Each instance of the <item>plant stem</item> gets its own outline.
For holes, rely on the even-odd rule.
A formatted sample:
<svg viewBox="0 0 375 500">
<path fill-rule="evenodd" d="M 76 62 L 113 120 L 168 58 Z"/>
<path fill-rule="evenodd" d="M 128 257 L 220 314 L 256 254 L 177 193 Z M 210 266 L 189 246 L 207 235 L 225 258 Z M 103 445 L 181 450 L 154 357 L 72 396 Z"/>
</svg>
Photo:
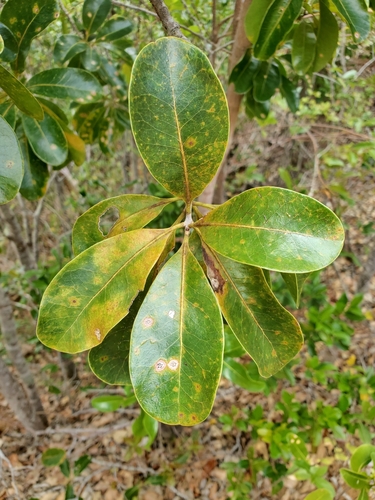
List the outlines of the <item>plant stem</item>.
<svg viewBox="0 0 375 500">
<path fill-rule="evenodd" d="M 197 201 L 194 201 L 193 204 L 194 206 L 198 206 L 206 208 L 211 210 L 217 207 L 219 205 L 215 205 L 201 202 Z"/>
<path fill-rule="evenodd" d="M 150 2 L 154 8 L 154 9 L 162 24 L 165 31 L 168 36 L 173 36 L 187 40 L 181 31 L 180 26 L 172 17 L 168 8 L 165 4 L 163 0 L 150 0 Z"/>
</svg>

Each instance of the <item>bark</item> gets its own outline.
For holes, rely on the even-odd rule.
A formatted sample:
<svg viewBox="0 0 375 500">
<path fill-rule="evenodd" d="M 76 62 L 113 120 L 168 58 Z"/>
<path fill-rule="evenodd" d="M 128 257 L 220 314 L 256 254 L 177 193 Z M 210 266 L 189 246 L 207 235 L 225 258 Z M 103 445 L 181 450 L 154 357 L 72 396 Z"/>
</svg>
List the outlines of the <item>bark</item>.
<svg viewBox="0 0 375 500">
<path fill-rule="evenodd" d="M 2 336 L 7 353 L 13 365 L 17 370 L 24 385 L 27 394 L 30 407 L 29 414 L 30 421 L 37 425 L 39 429 L 47 427 L 48 423 L 41 401 L 38 394 L 34 378 L 22 353 L 21 347 L 18 341 L 18 335 L 16 325 L 13 314 L 13 308 L 8 295 L 4 288 L 0 287 L 0 325 Z"/>
<path fill-rule="evenodd" d="M 180 25 L 174 20 L 170 13 L 168 8 L 165 4 L 163 0 L 150 0 L 150 1 L 162 24 L 165 31 L 168 36 L 173 36 L 181 38 L 186 40 L 186 38 L 182 33 L 180 29 Z"/>
<path fill-rule="evenodd" d="M 234 89 L 234 85 L 230 84 L 226 93 L 228 102 L 230 121 L 230 132 L 226 151 L 220 167 L 217 173 L 200 197 L 200 201 L 207 203 L 222 203 L 225 199 L 225 183 L 226 173 L 225 169 L 230 150 L 231 150 L 240 107 L 243 95 L 237 94 Z M 235 31 L 234 36 L 234 41 L 229 62 L 229 75 L 235 65 L 240 61 L 250 44 L 245 32 L 244 25 L 244 21 L 245 15 L 251 3 L 251 0 L 236 0 L 235 15 L 233 22 Z"/>
</svg>

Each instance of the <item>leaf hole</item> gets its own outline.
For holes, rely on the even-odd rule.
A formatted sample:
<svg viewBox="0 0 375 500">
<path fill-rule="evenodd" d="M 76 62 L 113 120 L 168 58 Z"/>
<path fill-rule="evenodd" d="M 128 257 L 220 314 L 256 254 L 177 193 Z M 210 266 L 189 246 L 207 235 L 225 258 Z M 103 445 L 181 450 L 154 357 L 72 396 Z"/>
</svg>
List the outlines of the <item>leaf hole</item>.
<svg viewBox="0 0 375 500">
<path fill-rule="evenodd" d="M 103 236 L 107 236 L 113 228 L 120 216 L 119 211 L 115 206 L 108 208 L 99 218 L 99 220 L 98 227 Z"/>
</svg>

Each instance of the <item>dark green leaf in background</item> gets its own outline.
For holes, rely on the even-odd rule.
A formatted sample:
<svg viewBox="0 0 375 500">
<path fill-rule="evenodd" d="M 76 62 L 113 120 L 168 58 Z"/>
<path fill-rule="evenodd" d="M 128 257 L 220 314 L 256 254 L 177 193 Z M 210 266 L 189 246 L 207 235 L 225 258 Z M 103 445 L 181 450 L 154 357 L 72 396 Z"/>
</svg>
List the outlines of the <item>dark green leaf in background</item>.
<svg viewBox="0 0 375 500">
<path fill-rule="evenodd" d="M 164 37 L 146 46 L 139 54 L 133 68 L 129 92 L 130 96 L 129 106 L 134 136 L 141 155 L 153 176 L 170 192 L 185 199 L 188 204 L 200 194 L 216 173 L 225 152 L 228 136 L 229 127 L 227 103 L 223 89 L 206 56 L 195 46 L 178 38 Z M 158 154 L 154 155 L 157 147 Z"/>
<path fill-rule="evenodd" d="M 57 0 L 9 0 L 2 9 L 0 21 L 4 24 L 13 32 L 18 43 L 18 54 L 15 60 L 13 61 L 12 66 L 16 71 L 20 72 L 24 70 L 25 60 L 30 48 L 32 40 L 37 36 L 52 22 L 59 17 L 59 6 Z"/>
<path fill-rule="evenodd" d="M 344 239 L 344 230 L 340 221 L 334 213 L 315 199 L 290 190 L 272 187 L 261 187 L 252 189 L 232 198 L 195 223 L 205 243 L 222 255 L 246 264 L 283 272 L 296 273 L 306 273 L 326 267 L 338 256 L 342 248 Z"/>
<path fill-rule="evenodd" d="M 299 98 L 299 91 L 295 84 L 285 77 L 281 75 L 281 82 L 280 91 L 282 95 L 285 99 L 291 112 L 295 113 L 298 112 L 300 99 Z"/>
<path fill-rule="evenodd" d="M 222 376 L 229 380 L 234 384 L 239 386 L 245 389 L 250 392 L 262 392 L 266 386 L 264 381 L 260 380 L 255 380 L 250 377 L 245 367 L 241 364 L 232 359 L 228 358 L 224 358 Z"/>
<path fill-rule="evenodd" d="M 351 469 L 341 468 L 340 471 L 341 474 L 346 483 L 352 488 L 357 489 L 370 489 L 370 478 L 366 474 L 352 471 Z"/>
<path fill-rule="evenodd" d="M 304 75 L 304 74 L 308 73 L 314 62 L 316 53 L 316 44 L 317 40 L 313 24 L 307 20 L 302 20 L 295 29 L 294 33 L 292 51 L 292 64 L 297 73 Z"/>
<path fill-rule="evenodd" d="M 78 55 L 85 52 L 89 47 L 88 43 L 84 42 L 86 41 L 79 40 L 78 42 L 73 44 L 69 49 L 65 55 L 64 59 L 63 59 L 62 63 L 69 61 Z"/>
<path fill-rule="evenodd" d="M 4 118 L 0 117 L 0 205 L 8 202 L 15 197 L 20 187 L 22 181 L 24 169 L 20 146 L 16 136 L 12 128 Z"/>
<path fill-rule="evenodd" d="M 317 37 L 315 60 L 313 66 L 313 71 L 317 72 L 324 68 L 332 59 L 337 49 L 339 30 L 337 22 L 335 17 L 330 10 L 327 4 L 327 0 L 320 0 L 320 10 L 319 23 Z"/>
<path fill-rule="evenodd" d="M 365 0 L 332 0 L 332 2 L 346 21 L 352 33 L 353 39 L 357 42 L 359 42 L 368 36 L 370 29 L 370 19 Z"/>
<path fill-rule="evenodd" d="M 13 62 L 17 56 L 18 50 L 18 43 L 12 31 L 8 27 L 1 23 L 0 24 L 0 35 L 3 41 L 3 49 L 0 54 L 0 60 L 7 62 Z"/>
<path fill-rule="evenodd" d="M 87 103 L 80 106 L 77 109 L 73 119 L 73 124 L 75 129 L 84 142 L 88 144 L 92 144 L 97 136 L 98 125 L 100 123 L 105 112 L 105 107 L 103 102 L 98 102 L 94 103 Z"/>
<path fill-rule="evenodd" d="M 282 276 L 290 292 L 298 309 L 300 303 L 300 299 L 302 291 L 302 288 L 310 273 L 295 274 L 285 273 L 281 273 Z"/>
<path fill-rule="evenodd" d="M 99 241 L 143 227 L 159 215 L 166 205 L 174 201 L 174 199 L 163 199 L 147 195 L 133 195 L 122 195 L 104 200 L 93 206 L 78 218 L 73 228 L 72 241 L 73 239 L 73 252 L 77 255 Z M 100 228 L 100 218 L 107 212 L 114 209 L 117 213 L 119 217 L 114 222 L 108 233 L 104 235 Z"/>
<path fill-rule="evenodd" d="M 67 55 L 71 48 L 73 46 L 82 41 L 82 39 L 78 35 L 66 34 L 68 35 L 63 35 L 59 37 L 59 38 L 56 42 L 53 55 L 56 62 L 61 64 L 65 60 Z"/>
<path fill-rule="evenodd" d="M 240 62 L 236 65 L 231 73 L 229 80 L 229 83 L 234 83 L 236 93 L 242 94 L 246 93 L 252 88 L 255 75 L 259 68 L 259 61 L 252 57 L 250 49 L 248 49 L 243 57 Z"/>
<path fill-rule="evenodd" d="M 32 118 L 25 115 L 22 116 L 22 120 L 24 131 L 35 154 L 44 162 L 53 166 L 59 166 L 67 159 L 68 151 L 67 141 L 59 123 L 49 114 L 45 113 L 44 119 L 39 122 Z"/>
<path fill-rule="evenodd" d="M 281 80 L 280 72 L 278 64 L 275 62 L 260 62 L 259 68 L 254 77 L 254 83 L 253 96 L 256 101 L 261 102 L 265 102 L 269 100 L 274 94 L 277 88 L 280 86 Z"/>
<path fill-rule="evenodd" d="M 97 33 L 96 38 L 98 42 L 108 42 L 116 40 L 125 36 L 131 32 L 133 28 L 132 24 L 129 20 L 122 17 L 116 16 L 107 21 L 101 28 Z"/>
<path fill-rule="evenodd" d="M 203 271 L 185 241 L 183 246 L 164 266 L 151 286 L 135 320 L 131 338 L 130 355 L 130 373 L 136 396 L 142 407 L 149 415 L 167 424 L 193 425 L 203 421 L 210 413 L 221 374 L 224 343 L 222 317 L 215 297 Z"/>
<path fill-rule="evenodd" d="M 96 49 L 91 46 L 89 46 L 86 51 L 82 54 L 81 59 L 82 63 L 84 67 L 87 71 L 94 72 L 98 71 L 100 67 L 101 61 L 100 57 Z"/>
<path fill-rule="evenodd" d="M 83 24 L 88 33 L 89 34 L 93 33 L 99 29 L 103 24 L 111 9 L 111 0 L 85 0 L 82 11 L 82 18 Z"/>
<path fill-rule="evenodd" d="M 75 68 L 55 68 L 38 73 L 29 80 L 27 84 L 28 88 L 36 94 L 46 97 L 61 99 L 76 99 L 80 102 L 97 100 L 102 94 L 102 88 L 97 79 L 90 73 L 84 70 Z"/>
<path fill-rule="evenodd" d="M 57 466 L 61 464 L 65 459 L 66 458 L 66 454 L 65 450 L 57 448 L 51 448 L 47 450 L 42 454 L 42 461 L 43 465 L 48 467 L 51 466 Z"/>
<path fill-rule="evenodd" d="M 8 123 L 13 129 L 15 129 L 16 121 L 16 109 L 13 103 L 14 102 L 9 100 L 0 105 L 0 114 Z"/>
<path fill-rule="evenodd" d="M 246 34 L 253 46 L 255 44 L 258 38 L 260 30 L 263 24 L 265 18 L 269 9 L 274 2 L 274 0 L 252 0 L 249 8 L 246 14 L 245 19 L 245 28 Z"/>
<path fill-rule="evenodd" d="M 30 116 L 38 120 L 42 120 L 44 115 L 42 107 L 34 96 L 30 92 L 20 81 L 1 65 L 0 66 L 0 86 L 8 95 L 20 110 Z"/>
<path fill-rule="evenodd" d="M 49 177 L 48 168 L 46 164 L 35 155 L 31 148 L 27 139 L 24 135 L 20 135 L 19 140 L 22 152 L 24 164 L 24 174 L 20 190 L 20 193 L 27 199 L 31 201 L 35 201 L 44 195 Z"/>
<path fill-rule="evenodd" d="M 269 114 L 270 108 L 270 101 L 263 102 L 259 102 L 254 99 L 253 94 L 252 90 L 246 94 L 246 104 L 245 108 L 247 116 L 251 119 L 255 117 L 262 120 L 266 119 Z"/>
</svg>

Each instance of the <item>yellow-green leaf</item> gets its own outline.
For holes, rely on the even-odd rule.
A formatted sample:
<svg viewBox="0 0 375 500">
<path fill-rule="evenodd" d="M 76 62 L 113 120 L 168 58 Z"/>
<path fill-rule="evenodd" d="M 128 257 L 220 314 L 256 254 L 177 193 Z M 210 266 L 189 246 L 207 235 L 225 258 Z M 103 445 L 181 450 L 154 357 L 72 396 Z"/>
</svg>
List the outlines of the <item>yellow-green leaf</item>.
<svg viewBox="0 0 375 500">
<path fill-rule="evenodd" d="M 0 116 L 0 204 L 5 204 L 15 197 L 20 187 L 23 176 L 23 161 L 19 144 L 16 136 L 13 130 L 6 120 Z"/>
</svg>

